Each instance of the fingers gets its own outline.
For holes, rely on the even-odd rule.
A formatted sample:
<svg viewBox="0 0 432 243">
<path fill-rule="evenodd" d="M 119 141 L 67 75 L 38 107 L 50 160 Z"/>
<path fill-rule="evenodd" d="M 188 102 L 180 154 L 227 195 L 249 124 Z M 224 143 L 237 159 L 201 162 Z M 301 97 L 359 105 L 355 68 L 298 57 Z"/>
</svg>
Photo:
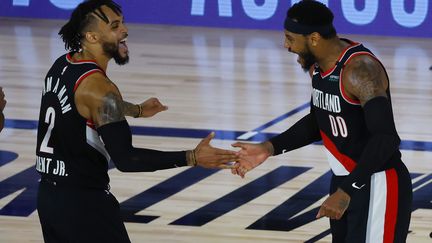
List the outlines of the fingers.
<svg viewBox="0 0 432 243">
<path fill-rule="evenodd" d="M 238 156 L 239 154 L 239 152 L 228 150 L 216 148 L 211 148 L 214 150 L 214 154 L 217 155 L 233 155 Z"/>
<path fill-rule="evenodd" d="M 201 140 L 202 141 L 198 144 L 197 148 L 202 146 L 204 145 L 208 145 L 213 138 L 214 138 L 215 134 L 214 132 L 211 132 L 208 136 Z"/>
<path fill-rule="evenodd" d="M 217 167 L 220 169 L 232 169 L 230 170 L 236 169 L 235 166 L 235 164 L 233 163 L 224 163 L 226 164 L 221 164 Z"/>
<path fill-rule="evenodd" d="M 325 204 L 322 204 L 320 208 L 318 213 L 316 216 L 317 219 L 324 217 L 328 217 L 331 219 L 338 220 L 342 217 L 343 213 L 336 209 L 334 209 Z"/>
<path fill-rule="evenodd" d="M 160 111 L 164 111 L 168 109 L 168 107 L 162 104 L 156 97 L 151 97 L 153 98 L 150 98 L 142 104 L 148 104 L 147 107 L 150 108 L 156 108 L 160 113 Z"/>
<path fill-rule="evenodd" d="M 216 164 L 218 167 L 220 164 L 224 164 L 229 163 L 235 161 L 236 161 L 237 157 L 236 156 L 226 155 L 224 156 L 220 156 L 216 157 L 213 159 L 210 158 L 206 159 L 211 164 Z"/>
<path fill-rule="evenodd" d="M 316 216 L 316 220 L 317 219 L 324 217 L 325 215 L 324 211 L 323 206 L 321 206 Z"/>
<path fill-rule="evenodd" d="M 158 107 L 160 111 L 164 111 L 168 109 L 168 107 L 164 105 L 156 98 L 155 99 L 155 100 L 153 104 Z"/>
<path fill-rule="evenodd" d="M 231 172 L 233 175 L 237 175 L 237 169 L 235 168 L 231 168 Z"/>
<path fill-rule="evenodd" d="M 246 145 L 248 144 L 240 142 L 237 142 L 233 144 L 230 146 L 244 149 L 246 149 Z"/>
</svg>

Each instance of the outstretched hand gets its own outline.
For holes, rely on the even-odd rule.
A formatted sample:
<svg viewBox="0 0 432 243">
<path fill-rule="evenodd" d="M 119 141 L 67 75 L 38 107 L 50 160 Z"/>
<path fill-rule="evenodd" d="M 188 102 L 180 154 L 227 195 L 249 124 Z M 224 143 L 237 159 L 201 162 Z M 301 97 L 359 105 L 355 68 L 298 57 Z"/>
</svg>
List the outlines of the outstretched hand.
<svg viewBox="0 0 432 243">
<path fill-rule="evenodd" d="M 231 145 L 234 147 L 241 148 L 240 152 L 239 150 L 240 156 L 239 161 L 236 163 L 237 167 L 231 169 L 231 171 L 234 175 L 238 175 L 244 178 L 245 174 L 265 161 L 268 157 L 272 155 L 272 146 L 269 142 L 265 142 L 260 144 L 252 144 L 246 143 L 238 142 Z"/>
<path fill-rule="evenodd" d="M 213 168 L 228 169 L 235 168 L 235 166 L 232 162 L 237 161 L 239 157 L 238 152 L 234 151 L 226 150 L 213 147 L 210 145 L 210 141 L 214 138 L 215 134 L 212 131 L 206 138 L 202 139 L 195 149 L 194 148 L 196 162 L 199 166 L 207 168 Z"/>
<path fill-rule="evenodd" d="M 157 98 L 153 97 L 148 99 L 139 105 L 141 108 L 141 112 L 139 116 L 142 117 L 151 117 L 160 112 L 164 111 L 168 109 L 168 107 L 162 104 Z"/>
</svg>

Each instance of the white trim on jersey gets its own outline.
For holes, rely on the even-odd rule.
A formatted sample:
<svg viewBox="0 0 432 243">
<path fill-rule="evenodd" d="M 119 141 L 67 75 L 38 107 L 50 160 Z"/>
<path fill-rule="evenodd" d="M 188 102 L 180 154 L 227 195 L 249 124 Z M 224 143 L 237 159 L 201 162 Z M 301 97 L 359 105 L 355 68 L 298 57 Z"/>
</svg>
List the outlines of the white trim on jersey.
<svg viewBox="0 0 432 243">
<path fill-rule="evenodd" d="M 370 199 L 369 206 L 368 219 L 366 231 L 366 243 L 376 243 L 383 242 L 384 238 L 384 232 L 385 220 L 387 197 L 387 185 L 386 172 L 382 171 L 374 174 L 371 177 Z"/>
<path fill-rule="evenodd" d="M 327 156 L 327 160 L 334 174 L 338 176 L 345 176 L 350 174 L 349 172 L 334 155 L 327 149 L 325 149 L 326 154 Z"/>
<path fill-rule="evenodd" d="M 104 145 L 98 135 L 97 131 L 87 125 L 86 128 L 86 135 L 87 143 L 103 155 L 104 155 L 108 162 L 110 161 L 110 157 L 104 146 Z"/>
</svg>

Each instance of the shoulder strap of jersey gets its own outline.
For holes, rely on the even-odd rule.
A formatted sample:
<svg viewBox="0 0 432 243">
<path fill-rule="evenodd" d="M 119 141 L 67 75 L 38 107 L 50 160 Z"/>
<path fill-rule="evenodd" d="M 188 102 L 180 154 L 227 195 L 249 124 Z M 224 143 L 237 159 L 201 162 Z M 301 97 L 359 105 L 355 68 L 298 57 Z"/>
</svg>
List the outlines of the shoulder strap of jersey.
<svg viewBox="0 0 432 243">
<path fill-rule="evenodd" d="M 78 87 L 83 80 L 90 75 L 95 73 L 98 72 L 104 74 L 102 75 L 106 75 L 102 68 L 97 64 L 95 60 L 74 60 L 72 57 L 73 53 L 69 53 L 65 55 L 65 57 L 68 63 L 73 66 L 74 69 L 78 70 L 79 75 L 76 80 L 74 86 L 73 91 L 75 92 Z"/>
</svg>

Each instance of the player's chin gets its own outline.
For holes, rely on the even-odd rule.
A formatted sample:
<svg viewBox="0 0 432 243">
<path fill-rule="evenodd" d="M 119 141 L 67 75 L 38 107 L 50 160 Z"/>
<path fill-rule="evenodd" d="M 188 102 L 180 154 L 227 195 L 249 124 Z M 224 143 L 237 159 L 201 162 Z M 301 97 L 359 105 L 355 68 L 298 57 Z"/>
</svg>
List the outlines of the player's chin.
<svg viewBox="0 0 432 243">
<path fill-rule="evenodd" d="M 114 55 L 114 60 L 116 63 L 116 64 L 120 65 L 124 65 L 128 63 L 129 61 L 129 55 L 127 53 L 123 55 L 119 53 L 119 55 L 115 56 Z"/>
</svg>

